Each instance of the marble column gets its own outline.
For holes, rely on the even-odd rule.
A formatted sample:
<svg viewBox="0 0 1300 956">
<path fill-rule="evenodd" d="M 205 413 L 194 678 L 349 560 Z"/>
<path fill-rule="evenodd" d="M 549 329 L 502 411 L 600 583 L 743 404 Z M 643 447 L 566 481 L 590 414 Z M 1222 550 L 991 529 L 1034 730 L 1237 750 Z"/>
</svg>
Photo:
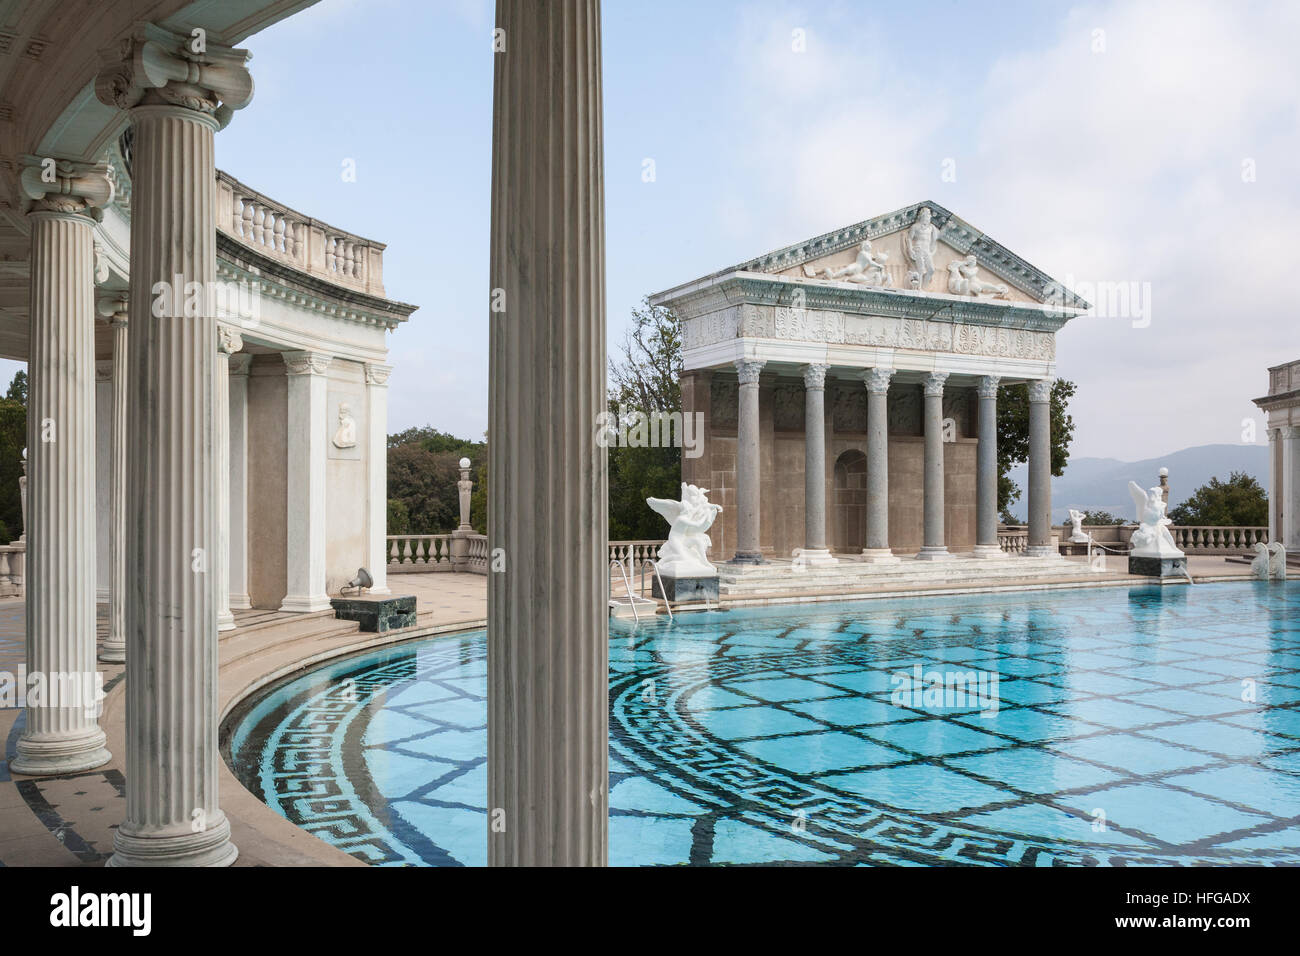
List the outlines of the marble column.
<svg viewBox="0 0 1300 956">
<path fill-rule="evenodd" d="M 327 463 L 327 370 L 333 356 L 311 351 L 282 352 L 287 374 L 287 483 L 292 492 L 288 498 L 286 557 L 287 592 L 279 610 L 289 612 L 313 612 L 328 609 L 330 605 L 326 587 L 326 502 L 325 487 Z"/>
<path fill-rule="evenodd" d="M 1032 557 L 1051 556 L 1051 454 L 1050 403 L 1052 384 L 1051 380 L 1036 380 L 1028 383 L 1029 396 L 1028 503 L 1028 544 L 1025 554 Z"/>
<path fill-rule="evenodd" d="M 233 609 L 251 609 L 248 576 L 248 384 L 252 356 L 244 351 L 228 356 L 229 390 L 229 469 L 227 479 L 229 483 L 229 607 Z"/>
<path fill-rule="evenodd" d="M 1300 552 L 1300 426 L 1287 425 L 1280 429 L 1283 449 L 1282 528 L 1283 541 L 1287 552 Z"/>
<path fill-rule="evenodd" d="M 371 574 L 373 583 L 369 593 L 382 595 L 392 593 L 385 582 L 388 556 L 387 531 L 387 425 L 388 381 L 392 366 L 367 362 L 365 369 L 369 412 L 367 462 L 368 511 L 368 545 L 367 568 Z"/>
<path fill-rule="evenodd" d="M 976 557 L 999 557 L 1002 553 L 998 539 L 998 489 L 999 479 L 997 455 L 997 400 L 1000 376 L 983 376 L 977 385 L 978 407 L 977 486 L 976 545 L 973 552 Z"/>
<path fill-rule="evenodd" d="M 936 560 L 950 557 L 945 542 L 945 493 L 943 423 L 943 388 L 949 373 L 938 372 L 929 374 L 924 384 L 923 546 L 917 557 L 923 560 Z"/>
<path fill-rule="evenodd" d="M 95 305 L 92 211 L 110 201 L 113 193 L 106 167 L 29 158 L 20 178 L 22 190 L 30 200 L 29 390 L 27 440 L 30 467 L 26 583 L 26 644 L 27 690 L 25 726 L 8 767 L 13 773 L 39 775 L 87 771 L 111 759 L 97 720 L 96 616 Z M 44 685 L 31 683 L 39 675 Z"/>
<path fill-rule="evenodd" d="M 730 564 L 765 564 L 760 547 L 761 471 L 760 464 L 760 375 L 765 362 L 755 360 L 736 360 L 735 365 L 738 375 L 738 415 L 736 457 L 737 547 Z"/>
<path fill-rule="evenodd" d="M 172 34 L 146 23 L 108 52 L 94 88 L 101 102 L 128 110 L 133 131 L 130 332 L 128 354 L 128 405 L 127 636 L 125 817 L 115 834 L 111 866 L 229 865 L 238 856 L 218 800 L 217 639 L 218 461 L 214 445 L 217 351 L 214 133 L 253 96 L 246 52 L 222 46 L 209 37 L 201 63 L 188 55 L 190 33 Z M 189 288 L 203 291 L 200 309 L 186 308 Z"/>
<path fill-rule="evenodd" d="M 236 627 L 230 605 L 231 551 L 231 490 L 230 471 L 231 461 L 230 420 L 230 358 L 242 349 L 242 338 L 238 330 L 229 325 L 220 324 L 217 329 L 216 345 L 218 354 L 215 362 L 216 392 L 214 419 L 214 442 L 217 460 L 217 558 L 216 565 L 218 610 L 217 615 L 218 631 L 232 630 Z"/>
<path fill-rule="evenodd" d="M 867 501 L 865 545 L 862 559 L 868 563 L 894 563 L 898 561 L 889 544 L 889 486 L 888 391 L 895 369 L 878 367 L 864 372 L 864 380 L 867 391 Z"/>
<path fill-rule="evenodd" d="M 838 563 L 827 547 L 826 522 L 826 452 L 825 429 L 825 378 L 828 366 L 824 364 L 808 364 L 804 371 L 805 395 L 805 547 L 796 551 L 796 560 L 803 566 L 820 566 Z"/>
<path fill-rule="evenodd" d="M 502 311 L 490 311 L 489 420 L 494 443 L 489 477 L 487 861 L 494 866 L 604 866 L 608 848 L 608 681 L 606 456 L 596 443 L 598 418 L 606 409 L 605 285 L 600 10 L 597 0 L 539 3 L 534 0 L 498 0 L 496 22 L 506 48 L 495 56 L 490 286 Z"/>
<path fill-rule="evenodd" d="M 102 297 L 99 302 L 99 312 L 107 316 L 112 333 L 111 412 L 108 546 L 109 562 L 109 605 L 106 637 L 100 648 L 99 660 L 108 663 L 123 663 L 126 658 L 126 542 L 128 437 L 127 432 L 127 385 L 129 293 L 117 296 Z"/>
</svg>

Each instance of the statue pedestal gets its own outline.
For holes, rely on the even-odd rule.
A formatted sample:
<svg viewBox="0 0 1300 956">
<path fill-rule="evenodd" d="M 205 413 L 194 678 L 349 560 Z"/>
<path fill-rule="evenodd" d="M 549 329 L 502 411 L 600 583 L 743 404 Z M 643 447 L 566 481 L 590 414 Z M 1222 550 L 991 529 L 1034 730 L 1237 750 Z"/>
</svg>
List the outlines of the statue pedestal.
<svg viewBox="0 0 1300 956">
<path fill-rule="evenodd" d="M 1138 575 L 1157 577 L 1187 577 L 1186 555 L 1168 556 L 1151 556 L 1130 554 L 1128 560 L 1128 573 Z"/>
<path fill-rule="evenodd" d="M 717 572 L 710 575 L 677 576 L 661 573 L 654 578 L 652 592 L 655 597 L 674 602 L 693 601 L 706 601 L 717 603 L 719 596 L 719 584 Z M 663 589 L 659 587 L 662 579 Z"/>
</svg>

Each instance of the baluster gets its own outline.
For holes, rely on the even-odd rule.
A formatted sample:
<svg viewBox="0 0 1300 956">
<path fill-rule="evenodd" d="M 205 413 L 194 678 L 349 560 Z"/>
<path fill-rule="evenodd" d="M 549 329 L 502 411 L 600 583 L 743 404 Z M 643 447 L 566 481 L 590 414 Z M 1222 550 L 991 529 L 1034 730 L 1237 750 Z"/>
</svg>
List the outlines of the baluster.
<svg viewBox="0 0 1300 956">
<path fill-rule="evenodd" d="M 285 253 L 285 234 L 286 224 L 283 216 L 278 216 L 275 223 L 275 231 L 274 244 L 276 252 Z"/>
</svg>

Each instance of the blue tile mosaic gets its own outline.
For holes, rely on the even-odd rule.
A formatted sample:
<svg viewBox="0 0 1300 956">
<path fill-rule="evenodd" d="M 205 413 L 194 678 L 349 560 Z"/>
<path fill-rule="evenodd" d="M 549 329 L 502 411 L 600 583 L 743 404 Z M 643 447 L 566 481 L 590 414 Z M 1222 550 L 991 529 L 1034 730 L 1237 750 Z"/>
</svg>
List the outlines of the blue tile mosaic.
<svg viewBox="0 0 1300 956">
<path fill-rule="evenodd" d="M 1300 585 L 1241 582 L 1166 589 L 1134 588 L 937 597 L 693 614 L 632 628 L 614 621 L 610 641 L 610 862 L 617 865 L 751 864 L 1018 865 L 1300 864 Z M 241 781 L 275 811 L 358 858 L 377 865 L 483 865 L 486 860 L 486 646 L 480 634 L 447 637 L 336 662 L 278 686 L 243 708 L 227 727 L 226 756 Z"/>
</svg>

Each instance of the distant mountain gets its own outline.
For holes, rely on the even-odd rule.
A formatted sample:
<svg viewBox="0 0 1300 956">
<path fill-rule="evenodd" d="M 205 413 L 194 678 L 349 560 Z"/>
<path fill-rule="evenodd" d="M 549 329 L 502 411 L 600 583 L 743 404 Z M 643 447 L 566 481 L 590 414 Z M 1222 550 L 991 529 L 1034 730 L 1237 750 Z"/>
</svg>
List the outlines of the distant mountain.
<svg viewBox="0 0 1300 956">
<path fill-rule="evenodd" d="M 1053 523 L 1061 524 L 1067 521 L 1069 509 L 1107 511 L 1133 521 L 1135 516 L 1127 481 L 1134 480 L 1144 487 L 1158 486 L 1160 467 L 1169 468 L 1170 506 L 1176 506 L 1215 476 L 1225 481 L 1232 471 L 1243 471 L 1253 476 L 1267 491 L 1269 487 L 1269 449 L 1267 445 L 1214 444 L 1188 448 L 1156 458 L 1133 462 L 1107 458 L 1071 458 L 1062 477 L 1052 479 Z M 1027 466 L 1011 469 L 1010 476 L 1021 489 L 1022 495 L 1011 507 L 1012 514 L 1024 519 L 1027 508 Z"/>
</svg>

